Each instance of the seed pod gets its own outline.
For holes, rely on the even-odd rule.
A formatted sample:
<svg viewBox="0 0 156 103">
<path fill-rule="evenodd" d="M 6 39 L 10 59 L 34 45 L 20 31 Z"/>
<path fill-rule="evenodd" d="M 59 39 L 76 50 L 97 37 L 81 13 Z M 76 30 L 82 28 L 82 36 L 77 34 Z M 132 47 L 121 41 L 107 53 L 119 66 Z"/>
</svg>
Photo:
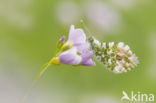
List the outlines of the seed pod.
<svg viewBox="0 0 156 103">
<path fill-rule="evenodd" d="M 104 64 L 105 67 L 109 70 L 114 72 L 115 73 L 121 73 L 126 72 L 134 68 L 139 63 L 138 60 L 137 56 L 131 51 L 129 46 L 124 44 L 123 42 L 116 43 L 112 42 L 107 43 L 105 42 L 102 43 L 98 41 L 95 37 L 91 36 L 89 36 L 88 41 L 89 41 L 91 50 L 93 51 L 95 56 L 97 60 L 103 64 Z"/>
</svg>

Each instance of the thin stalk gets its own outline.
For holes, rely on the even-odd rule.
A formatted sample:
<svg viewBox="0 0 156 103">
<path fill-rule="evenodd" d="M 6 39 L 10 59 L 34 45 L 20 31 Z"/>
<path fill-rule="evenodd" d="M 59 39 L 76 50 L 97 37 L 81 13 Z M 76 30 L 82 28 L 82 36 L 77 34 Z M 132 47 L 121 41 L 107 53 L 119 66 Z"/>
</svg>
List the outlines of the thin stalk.
<svg viewBox="0 0 156 103">
<path fill-rule="evenodd" d="M 28 91 L 23 98 L 22 103 L 26 103 L 27 100 L 34 87 L 35 87 L 40 78 L 42 77 L 44 73 L 48 68 L 51 64 L 48 63 L 46 64 L 42 67 L 40 71 L 36 77 Z"/>
</svg>

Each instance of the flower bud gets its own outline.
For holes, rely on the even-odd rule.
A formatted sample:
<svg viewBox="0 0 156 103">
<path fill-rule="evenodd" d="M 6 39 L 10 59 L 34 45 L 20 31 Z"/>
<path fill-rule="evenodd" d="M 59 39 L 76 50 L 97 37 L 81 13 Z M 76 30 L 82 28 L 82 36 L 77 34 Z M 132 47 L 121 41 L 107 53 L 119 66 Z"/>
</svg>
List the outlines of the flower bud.
<svg viewBox="0 0 156 103">
<path fill-rule="evenodd" d="M 50 62 L 50 64 L 55 65 L 59 65 L 60 64 L 59 59 L 58 57 L 56 57 L 52 58 L 52 60 Z"/>
<path fill-rule="evenodd" d="M 62 46 L 61 50 L 64 51 L 65 51 L 72 48 L 72 42 L 69 41 L 67 42 Z"/>
<path fill-rule="evenodd" d="M 58 42 L 57 44 L 57 48 L 61 48 L 63 45 L 65 41 L 65 36 L 62 36 Z"/>
</svg>

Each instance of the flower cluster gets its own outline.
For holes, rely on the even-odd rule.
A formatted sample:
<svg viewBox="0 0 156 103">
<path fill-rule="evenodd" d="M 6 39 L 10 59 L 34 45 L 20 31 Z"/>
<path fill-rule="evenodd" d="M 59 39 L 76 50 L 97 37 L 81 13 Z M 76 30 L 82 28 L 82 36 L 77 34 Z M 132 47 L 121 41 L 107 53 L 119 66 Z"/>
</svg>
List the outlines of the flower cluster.
<svg viewBox="0 0 156 103">
<path fill-rule="evenodd" d="M 135 54 L 133 54 L 128 45 L 126 45 L 122 42 L 116 43 L 112 42 L 106 43 L 105 42 L 101 43 L 94 37 L 93 36 L 89 36 L 88 40 L 90 43 L 91 50 L 93 51 L 95 56 L 97 60 L 101 62 L 103 64 L 104 64 L 107 69 L 112 71 L 116 73 L 121 73 L 126 72 L 132 69 L 133 68 L 139 63 L 137 58 Z"/>
<path fill-rule="evenodd" d="M 94 66 L 95 64 L 92 60 L 93 52 L 91 51 L 89 51 L 89 45 L 86 40 L 86 36 L 82 29 L 75 29 L 73 24 L 70 28 L 68 40 L 65 43 L 65 38 L 64 36 L 58 41 L 57 46 L 57 52 L 55 56 L 50 62 L 50 64 L 57 65 L 61 64 L 74 65 L 79 65 L 90 66 Z"/>
</svg>

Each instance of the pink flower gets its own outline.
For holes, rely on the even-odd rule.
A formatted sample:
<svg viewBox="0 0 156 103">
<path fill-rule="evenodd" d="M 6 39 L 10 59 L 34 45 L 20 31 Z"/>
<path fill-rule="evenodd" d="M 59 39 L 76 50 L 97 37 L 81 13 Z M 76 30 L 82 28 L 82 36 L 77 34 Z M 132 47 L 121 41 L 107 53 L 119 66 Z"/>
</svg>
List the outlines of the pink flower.
<svg viewBox="0 0 156 103">
<path fill-rule="evenodd" d="M 92 60 L 93 52 L 89 51 L 88 48 L 89 50 L 89 45 L 86 40 L 86 36 L 82 29 L 76 29 L 75 30 L 74 25 L 71 25 L 69 33 L 69 36 L 67 42 L 65 43 L 64 44 L 61 48 L 63 52 L 62 52 L 58 55 L 58 59 L 59 63 L 70 65 L 79 65 L 90 66 L 94 66 L 95 64 Z M 65 38 L 63 37 L 62 37 L 61 40 Z"/>
</svg>

